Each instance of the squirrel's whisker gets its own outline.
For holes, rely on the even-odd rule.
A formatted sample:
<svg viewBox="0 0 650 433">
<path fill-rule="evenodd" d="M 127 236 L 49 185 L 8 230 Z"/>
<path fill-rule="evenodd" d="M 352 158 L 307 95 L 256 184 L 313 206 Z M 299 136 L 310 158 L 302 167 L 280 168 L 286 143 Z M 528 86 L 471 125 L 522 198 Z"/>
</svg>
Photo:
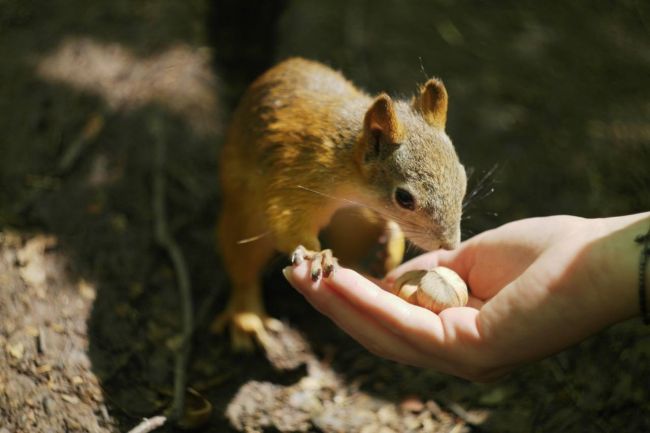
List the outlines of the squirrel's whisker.
<svg viewBox="0 0 650 433">
<path fill-rule="evenodd" d="M 482 200 L 494 192 L 494 188 L 490 186 L 494 184 L 493 179 L 491 179 L 498 168 L 498 164 L 494 164 L 481 178 L 473 188 L 464 201 L 462 206 L 464 210 L 472 203 L 478 200 Z M 488 183 L 488 179 L 492 181 L 491 183 Z"/>
<path fill-rule="evenodd" d="M 270 234 L 270 231 L 267 231 L 263 233 L 258 235 L 243 239 L 237 241 L 236 244 L 240 245 L 249 243 L 254 242 Z"/>
<path fill-rule="evenodd" d="M 363 203 L 341 197 L 334 196 L 311 188 L 306 187 L 302 185 L 297 185 L 296 188 L 302 189 L 324 197 L 362 207 L 369 209 L 373 211 L 382 216 L 388 220 L 392 220 L 402 224 L 407 225 L 413 226 L 413 222 L 391 215 L 376 208 Z"/>
</svg>

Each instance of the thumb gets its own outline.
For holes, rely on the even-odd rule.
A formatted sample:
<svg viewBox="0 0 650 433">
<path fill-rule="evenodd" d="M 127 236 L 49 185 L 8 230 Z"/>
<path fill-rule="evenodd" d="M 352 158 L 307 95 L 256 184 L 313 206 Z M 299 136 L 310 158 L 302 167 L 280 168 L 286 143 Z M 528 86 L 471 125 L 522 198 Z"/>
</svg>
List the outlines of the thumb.
<svg viewBox="0 0 650 433">
<path fill-rule="evenodd" d="M 426 253 L 416 257 L 402 264 L 388 273 L 381 283 L 382 288 L 391 287 L 397 278 L 406 272 L 414 270 L 429 270 L 437 266 L 443 266 L 454 270 L 463 280 L 467 281 L 470 267 L 467 260 L 469 248 L 468 243 L 464 243 L 454 250 L 438 250 Z"/>
</svg>

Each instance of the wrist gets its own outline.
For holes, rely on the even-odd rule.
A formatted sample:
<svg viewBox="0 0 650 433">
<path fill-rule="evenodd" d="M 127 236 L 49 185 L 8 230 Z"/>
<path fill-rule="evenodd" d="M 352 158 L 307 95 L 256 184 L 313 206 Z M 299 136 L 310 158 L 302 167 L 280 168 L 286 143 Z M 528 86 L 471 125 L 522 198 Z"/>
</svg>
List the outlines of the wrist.
<svg viewBox="0 0 650 433">
<path fill-rule="evenodd" d="M 636 236 L 647 232 L 650 225 L 650 212 L 628 216 L 609 218 L 594 221 L 599 227 L 600 235 L 593 245 L 594 256 L 592 273 L 600 280 L 598 286 L 603 307 L 607 309 L 606 313 L 610 323 L 614 323 L 634 317 L 640 317 L 639 280 L 639 262 L 642 245 L 635 241 Z M 650 272 L 645 272 L 645 288 L 650 287 Z"/>
</svg>

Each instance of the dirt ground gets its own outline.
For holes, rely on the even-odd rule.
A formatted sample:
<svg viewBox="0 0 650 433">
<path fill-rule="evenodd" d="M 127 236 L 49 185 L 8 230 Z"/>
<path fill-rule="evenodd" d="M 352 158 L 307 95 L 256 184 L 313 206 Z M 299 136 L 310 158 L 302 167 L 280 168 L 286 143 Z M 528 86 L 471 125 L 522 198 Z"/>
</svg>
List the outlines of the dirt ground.
<svg viewBox="0 0 650 433">
<path fill-rule="evenodd" d="M 246 84 L 264 68 L 287 55 L 302 55 L 332 63 L 370 91 L 385 89 L 406 96 L 423 77 L 421 70 L 444 77 L 451 95 L 449 130 L 466 165 L 474 168 L 471 187 L 495 164 L 499 166 L 477 204 L 469 210 L 465 236 L 519 217 L 557 213 L 604 216 L 650 209 L 650 95 L 646 77 L 650 76 L 649 9 L 638 1 L 617 4 L 568 2 L 562 7 L 509 3 L 500 10 L 439 1 L 391 10 L 393 3 L 268 1 L 263 4 L 221 0 L 106 2 L 0 0 L 0 351 L 0 432 L 126 432 L 146 418 L 165 413 L 171 402 L 181 322 L 176 268 L 155 238 L 156 146 L 163 145 L 164 196 L 169 229 L 187 262 L 193 298 L 195 323 L 187 372 L 189 385 L 199 396 L 195 404 L 212 406 L 199 431 L 440 432 L 650 432 L 650 330 L 637 320 L 622 323 L 558 355 L 524 367 L 496 383 L 478 384 L 377 359 L 309 307 L 278 275 L 283 257 L 271 264 L 265 279 L 265 301 L 271 314 L 285 321 L 284 330 L 274 335 L 288 352 L 282 354 L 232 353 L 227 336 L 209 333 L 209 322 L 225 305 L 228 291 L 214 246 L 213 224 L 219 208 L 216 155 L 231 109 Z M 167 424 L 158 431 L 181 431 L 183 426 Z"/>
</svg>

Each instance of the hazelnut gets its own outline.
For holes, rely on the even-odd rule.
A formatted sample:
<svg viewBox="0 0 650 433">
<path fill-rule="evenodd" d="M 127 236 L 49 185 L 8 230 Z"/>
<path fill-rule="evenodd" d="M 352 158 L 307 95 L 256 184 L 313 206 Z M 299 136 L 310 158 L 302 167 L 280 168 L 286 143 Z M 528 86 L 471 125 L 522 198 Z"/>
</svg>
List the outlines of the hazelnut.
<svg viewBox="0 0 650 433">
<path fill-rule="evenodd" d="M 403 299 L 410 303 L 426 308 L 437 314 L 446 308 L 463 306 L 467 304 L 468 298 L 468 290 L 464 281 L 452 270 L 448 268 L 439 266 L 428 271 L 422 270 L 409 271 L 400 276 L 395 282 L 393 286 L 393 292 Z"/>
</svg>

